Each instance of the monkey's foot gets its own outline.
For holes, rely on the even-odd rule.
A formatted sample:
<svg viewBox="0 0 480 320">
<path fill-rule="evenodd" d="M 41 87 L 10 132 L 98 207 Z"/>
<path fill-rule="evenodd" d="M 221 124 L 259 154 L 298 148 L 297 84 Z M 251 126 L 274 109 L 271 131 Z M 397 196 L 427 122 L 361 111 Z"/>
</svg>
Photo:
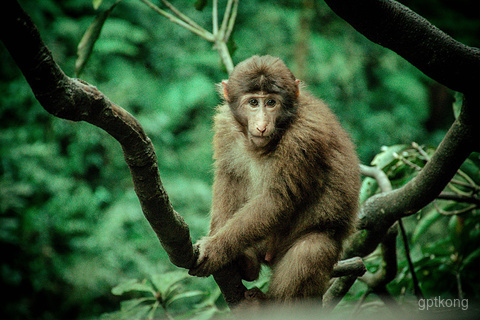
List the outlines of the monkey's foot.
<svg viewBox="0 0 480 320">
<path fill-rule="evenodd" d="M 257 301 L 262 302 L 267 300 L 266 294 L 262 292 L 259 288 L 255 287 L 254 288 L 247 290 L 244 295 L 245 295 L 245 299 L 248 301 Z"/>
<path fill-rule="evenodd" d="M 234 313 L 243 314 L 246 312 L 258 312 L 262 310 L 262 306 L 267 300 L 266 295 L 258 288 L 254 287 L 254 288 L 248 290 L 244 292 L 245 299 L 241 302 L 233 309 Z"/>
</svg>

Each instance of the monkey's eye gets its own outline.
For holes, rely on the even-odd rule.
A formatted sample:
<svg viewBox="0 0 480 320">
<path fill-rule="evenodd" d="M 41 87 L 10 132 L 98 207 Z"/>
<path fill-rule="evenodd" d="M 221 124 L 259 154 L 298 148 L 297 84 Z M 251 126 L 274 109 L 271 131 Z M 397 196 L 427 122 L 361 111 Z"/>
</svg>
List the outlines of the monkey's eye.
<svg viewBox="0 0 480 320">
<path fill-rule="evenodd" d="M 258 101 L 257 99 L 253 99 L 253 98 L 249 100 L 249 105 L 252 106 L 258 106 Z"/>
<path fill-rule="evenodd" d="M 268 101 L 267 99 L 266 106 L 271 107 L 275 106 L 276 105 L 276 101 L 273 99 L 269 99 Z"/>
</svg>

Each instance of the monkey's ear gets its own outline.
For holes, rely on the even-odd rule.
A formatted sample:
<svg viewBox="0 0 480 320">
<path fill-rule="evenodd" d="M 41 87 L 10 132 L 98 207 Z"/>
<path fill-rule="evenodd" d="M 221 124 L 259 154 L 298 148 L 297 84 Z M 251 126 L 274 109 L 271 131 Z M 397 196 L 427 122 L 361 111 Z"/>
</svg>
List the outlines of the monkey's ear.
<svg viewBox="0 0 480 320">
<path fill-rule="evenodd" d="M 296 90 L 296 97 L 298 97 L 300 93 L 300 88 L 299 83 L 300 85 L 300 80 L 298 79 L 295 80 Z"/>
<path fill-rule="evenodd" d="M 230 102 L 228 94 L 227 87 L 226 88 L 228 81 L 229 80 L 223 80 L 222 83 L 223 91 L 223 95 L 226 101 L 229 102 Z"/>
</svg>

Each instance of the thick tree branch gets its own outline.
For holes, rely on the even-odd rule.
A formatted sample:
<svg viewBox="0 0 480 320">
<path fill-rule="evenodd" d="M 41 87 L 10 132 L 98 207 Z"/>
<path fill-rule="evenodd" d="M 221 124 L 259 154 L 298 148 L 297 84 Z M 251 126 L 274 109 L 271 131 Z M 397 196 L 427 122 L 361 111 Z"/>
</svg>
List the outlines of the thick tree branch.
<svg viewBox="0 0 480 320">
<path fill-rule="evenodd" d="M 379 292 L 384 292 L 387 284 L 394 279 L 397 273 L 397 264 L 396 241 L 398 230 L 397 226 L 393 225 L 389 230 L 380 245 L 382 260 L 379 270 L 375 273 L 367 273 L 360 279 L 367 284 L 374 293 Z"/>
<path fill-rule="evenodd" d="M 397 2 L 388 0 L 368 0 L 359 2 L 350 0 L 326 0 L 327 4 L 338 14 L 371 40 L 389 48 L 400 54 L 428 75 L 453 89 L 466 93 L 465 99 L 461 114 L 450 129 L 430 161 L 425 166 L 418 176 L 400 189 L 380 194 L 368 199 L 361 209 L 361 231 L 356 233 L 346 253 L 346 257 L 357 255 L 363 256 L 373 251 L 382 237 L 394 222 L 400 218 L 414 213 L 435 199 L 445 187 L 471 152 L 479 149 L 478 137 L 480 132 L 475 122 L 479 117 L 479 99 L 474 89 L 478 88 L 478 76 L 480 69 L 480 51 L 457 42 L 415 13 Z"/>
<path fill-rule="evenodd" d="M 469 105 L 465 105 L 459 117 L 454 123 L 430 160 L 414 179 L 401 188 L 390 192 L 377 195 L 367 200 L 361 210 L 361 228 L 383 233 L 399 218 L 415 213 L 436 198 L 454 176 L 461 165 L 475 148 L 478 143 L 476 140 L 479 135 L 478 127 L 475 123 L 479 112 Z"/>
<path fill-rule="evenodd" d="M 50 52 L 43 42 L 36 27 L 28 16 L 14 0 L 5 0 L 0 15 L 0 37 L 24 75 L 37 99 L 48 112 L 58 117 L 74 121 L 86 121 L 103 129 L 119 141 L 123 148 L 125 159 L 131 171 L 135 189 L 145 216 L 154 230 L 173 263 L 180 267 L 188 268 L 195 262 L 195 254 L 193 250 L 188 227 L 182 218 L 173 209 L 161 182 L 158 170 L 156 155 L 151 141 L 145 134 L 139 123 L 129 113 L 112 103 L 96 88 L 80 80 L 67 77 L 54 61 Z"/>
<path fill-rule="evenodd" d="M 455 40 L 434 26 L 425 19 L 398 2 L 390 0 L 325 0 L 332 10 L 354 27 L 358 31 L 372 41 L 394 51 L 410 62 L 420 70 L 433 79 L 456 91 L 477 94 L 480 71 L 480 50 L 463 44 Z"/>
</svg>

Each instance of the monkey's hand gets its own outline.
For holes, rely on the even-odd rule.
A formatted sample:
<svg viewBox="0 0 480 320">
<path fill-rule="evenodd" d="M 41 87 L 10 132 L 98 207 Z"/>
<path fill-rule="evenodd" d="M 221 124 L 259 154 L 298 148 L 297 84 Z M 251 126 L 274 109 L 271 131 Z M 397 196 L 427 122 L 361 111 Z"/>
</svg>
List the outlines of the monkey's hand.
<svg viewBox="0 0 480 320">
<path fill-rule="evenodd" d="M 195 276 L 202 277 L 206 277 L 218 270 L 227 263 L 227 256 L 222 246 L 216 245 L 214 239 L 211 237 L 204 237 L 198 241 L 195 245 L 198 249 L 199 255 L 195 265 L 189 270 L 189 274 Z"/>
</svg>

